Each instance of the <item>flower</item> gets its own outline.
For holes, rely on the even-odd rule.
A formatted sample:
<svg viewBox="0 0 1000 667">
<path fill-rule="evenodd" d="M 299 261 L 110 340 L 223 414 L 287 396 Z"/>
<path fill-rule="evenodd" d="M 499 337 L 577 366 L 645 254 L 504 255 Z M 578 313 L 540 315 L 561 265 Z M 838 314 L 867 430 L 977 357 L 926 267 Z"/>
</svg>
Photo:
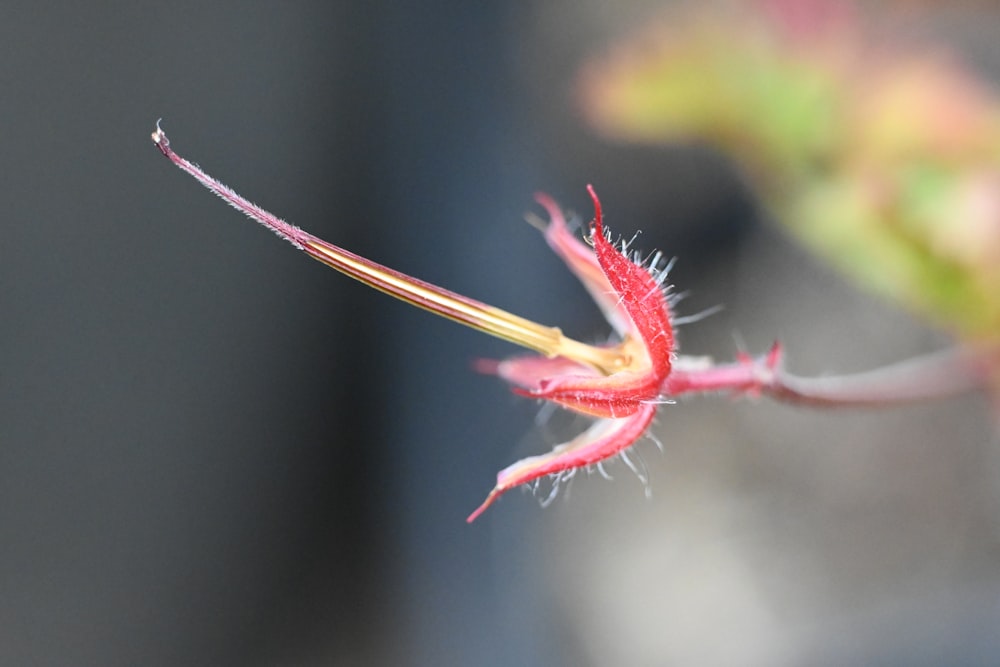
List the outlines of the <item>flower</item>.
<svg viewBox="0 0 1000 667">
<path fill-rule="evenodd" d="M 875 407 L 945 397 L 989 384 L 989 370 L 1000 362 L 1000 345 L 980 349 L 949 351 L 859 375 L 805 380 L 783 372 L 783 349 L 777 342 L 766 355 L 756 359 L 741 353 L 733 364 L 714 364 L 711 359 L 678 356 L 673 326 L 700 317 L 674 318 L 667 274 L 671 265 L 657 252 L 645 259 L 629 249 L 630 242 L 613 243 L 603 223 L 601 204 L 592 186 L 587 186 L 596 212 L 588 236 L 589 246 L 570 233 L 563 214 L 551 198 L 541 194 L 536 197 L 551 219 L 544 231 L 545 239 L 590 293 L 616 334 L 617 342 L 595 347 L 566 337 L 558 328 L 545 326 L 398 272 L 320 239 L 253 204 L 173 151 L 158 122 L 151 139 L 163 155 L 223 200 L 317 260 L 357 280 L 401 300 L 537 352 L 500 361 L 479 361 L 479 370 L 497 375 L 514 386 L 515 393 L 555 404 L 595 419 L 584 432 L 544 454 L 521 459 L 498 473 L 496 485 L 467 521 L 472 522 L 507 490 L 550 476 L 556 489 L 582 469 L 604 472 L 602 462 L 619 455 L 642 478 L 626 451 L 648 432 L 660 405 L 681 394 L 725 391 L 750 396 L 765 394 L 783 401 L 822 407 L 853 406 Z"/>
<path fill-rule="evenodd" d="M 522 356 L 491 364 L 480 364 L 481 370 L 491 371 L 515 386 L 515 393 L 556 403 L 562 407 L 597 418 L 594 423 L 580 435 L 545 454 L 524 458 L 499 472 L 496 485 L 482 505 L 469 516 L 470 523 L 507 490 L 548 475 L 557 483 L 572 476 L 578 469 L 593 466 L 623 452 L 645 433 L 655 418 L 662 387 L 671 371 L 675 344 L 670 308 L 669 287 L 665 283 L 667 269 L 659 252 L 646 261 L 629 255 L 627 242 L 615 247 L 604 227 L 600 202 L 592 186 L 587 186 L 596 211 L 589 237 L 592 249 L 570 234 L 562 213 L 551 197 L 538 194 L 537 201 L 548 210 L 550 221 L 544 235 L 548 243 L 586 287 L 621 341 L 610 348 L 619 351 L 618 364 L 610 369 L 600 369 L 571 357 Z"/>
<path fill-rule="evenodd" d="M 496 363 L 480 363 L 480 369 L 492 371 L 515 386 L 515 391 L 596 418 L 594 424 L 579 436 L 544 455 L 520 460 L 499 473 L 496 485 L 483 504 L 467 518 L 470 523 L 505 491 L 549 474 L 559 480 L 622 452 L 645 433 L 654 418 L 662 385 L 670 373 L 675 342 L 665 281 L 667 270 L 659 252 L 644 262 L 628 254 L 627 242 L 616 248 L 603 224 L 601 206 L 593 187 L 587 186 L 596 211 L 587 246 L 570 233 L 562 213 L 550 197 L 539 195 L 537 200 L 548 210 L 551 220 L 544 234 L 547 242 L 584 284 L 621 340 L 615 345 L 593 346 L 565 337 L 558 328 L 548 327 L 403 274 L 320 239 L 255 205 L 174 152 L 158 122 L 151 138 L 161 153 L 223 200 L 321 262 L 372 287 L 421 308 L 533 350 L 540 355 L 519 357 Z"/>
</svg>

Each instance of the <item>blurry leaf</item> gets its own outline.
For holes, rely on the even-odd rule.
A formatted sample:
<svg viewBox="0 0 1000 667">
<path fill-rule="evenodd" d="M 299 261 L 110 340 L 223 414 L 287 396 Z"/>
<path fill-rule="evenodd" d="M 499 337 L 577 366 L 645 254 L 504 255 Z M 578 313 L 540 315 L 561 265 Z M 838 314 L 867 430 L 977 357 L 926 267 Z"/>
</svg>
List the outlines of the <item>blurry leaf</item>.
<svg viewBox="0 0 1000 667">
<path fill-rule="evenodd" d="M 941 50 L 915 54 L 865 33 L 858 15 L 849 4 L 820 0 L 762 0 L 749 5 L 707 5 L 672 16 L 661 27 L 649 28 L 625 41 L 610 55 L 587 66 L 581 76 L 581 99 L 586 118 L 608 138 L 647 143 L 706 141 L 731 155 L 742 165 L 777 218 L 806 245 L 865 286 L 898 301 L 930 321 L 969 341 L 1000 339 L 1000 105 L 993 90 Z"/>
</svg>

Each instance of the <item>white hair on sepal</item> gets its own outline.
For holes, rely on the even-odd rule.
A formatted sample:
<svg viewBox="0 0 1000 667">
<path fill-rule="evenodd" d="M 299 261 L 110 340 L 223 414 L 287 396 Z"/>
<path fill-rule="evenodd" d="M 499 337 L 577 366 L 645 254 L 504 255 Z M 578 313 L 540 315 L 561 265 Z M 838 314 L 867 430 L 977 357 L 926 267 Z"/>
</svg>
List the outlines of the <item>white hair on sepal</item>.
<svg viewBox="0 0 1000 667">
<path fill-rule="evenodd" d="M 677 404 L 677 399 L 667 396 L 657 396 L 656 398 L 640 401 L 644 404 L 657 405 L 673 405 Z"/>
<path fill-rule="evenodd" d="M 724 305 L 718 304 L 690 315 L 674 317 L 671 318 L 671 323 L 675 325 L 684 325 L 698 322 L 724 310 Z"/>
<path fill-rule="evenodd" d="M 578 468 L 572 468 L 538 478 L 534 482 L 531 486 L 531 493 L 538 499 L 539 505 L 543 508 L 549 507 L 559 495 L 563 488 L 568 496 L 570 484 L 576 475 Z M 547 488 L 547 492 L 543 496 L 541 491 L 544 487 L 544 483 L 551 485 Z"/>
<path fill-rule="evenodd" d="M 665 454 L 664 446 L 662 442 L 653 432 L 653 428 L 650 428 L 645 435 L 653 442 L 661 454 Z M 671 399 L 669 400 L 664 400 L 664 403 L 669 404 L 674 404 L 677 402 Z"/>
<path fill-rule="evenodd" d="M 524 487 L 536 498 L 542 508 L 548 508 L 564 490 L 564 495 L 569 496 L 572 481 L 580 470 L 584 470 L 589 478 L 595 472 L 609 482 L 615 482 L 614 476 L 608 470 L 606 466 L 609 462 L 618 459 L 634 474 L 643 487 L 643 493 L 648 501 L 652 498 L 653 490 L 647 465 L 636 444 L 619 452 L 615 457 L 576 468 L 572 468 L 538 478 Z M 649 430 L 644 436 L 653 442 L 662 455 L 665 445 Z M 663 400 L 662 403 L 673 403 L 673 400 Z"/>
<path fill-rule="evenodd" d="M 626 465 L 636 476 L 644 487 L 644 494 L 647 498 L 651 498 L 652 494 L 652 490 L 649 481 L 649 476 L 647 467 L 640 453 L 632 447 L 621 450 L 619 456 Z"/>
<path fill-rule="evenodd" d="M 641 234 L 642 230 L 636 230 L 631 238 L 626 242 L 623 237 L 619 239 L 618 244 L 621 254 L 628 256 L 635 262 L 638 263 L 635 258 L 638 256 L 638 253 L 630 253 L 629 249 L 631 246 Z"/>
<path fill-rule="evenodd" d="M 539 408 L 534 418 L 535 425 L 539 427 L 547 426 L 552 417 L 557 411 L 559 407 L 556 403 L 548 402 L 543 402 Z"/>
</svg>

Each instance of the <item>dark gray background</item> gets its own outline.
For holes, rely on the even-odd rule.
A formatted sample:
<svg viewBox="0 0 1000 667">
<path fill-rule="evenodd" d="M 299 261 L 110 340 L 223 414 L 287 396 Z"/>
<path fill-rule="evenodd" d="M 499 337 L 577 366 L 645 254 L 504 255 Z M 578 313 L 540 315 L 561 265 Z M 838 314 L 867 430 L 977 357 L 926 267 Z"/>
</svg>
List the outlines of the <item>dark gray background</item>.
<svg viewBox="0 0 1000 667">
<path fill-rule="evenodd" d="M 998 617 L 992 453 L 988 420 L 977 400 L 881 415 L 833 416 L 718 401 L 674 407 L 660 420 L 666 455 L 647 452 L 656 496 L 646 503 L 634 479 L 586 480 L 547 512 L 517 492 L 469 527 L 463 519 L 483 499 L 500 467 L 553 441 L 533 423 L 534 407 L 469 369 L 473 358 L 511 354 L 511 347 L 405 307 L 339 276 L 243 220 L 162 159 L 148 138 L 160 115 L 177 151 L 265 207 L 320 236 L 397 268 L 594 341 L 606 334 L 595 309 L 522 218 L 538 188 L 588 215 L 584 184 L 595 183 L 614 229 L 681 258 L 674 281 L 693 292 L 686 312 L 725 302 L 730 310 L 683 333 L 691 352 L 729 356 L 737 328 L 753 351 L 781 335 L 802 372 L 854 370 L 936 348 L 944 339 L 847 286 L 769 229 L 758 229 L 749 197 L 722 158 L 699 148 L 652 150 L 605 144 L 582 128 L 572 98 L 573 71 L 619 32 L 644 20 L 656 3 L 366 3 L 119 3 L 65 10 L 22 2 L 0 6 L 0 98 L 3 223 L 0 256 L 0 663 L 7 665 L 705 664 L 727 635 L 740 664 L 861 660 L 991 656 Z M 721 549 L 740 568 L 715 570 L 698 545 Z M 746 611 L 726 595 L 748 584 L 762 602 Z M 730 518 L 706 533 L 705 514 Z M 636 574 L 638 598 L 621 593 Z"/>
</svg>

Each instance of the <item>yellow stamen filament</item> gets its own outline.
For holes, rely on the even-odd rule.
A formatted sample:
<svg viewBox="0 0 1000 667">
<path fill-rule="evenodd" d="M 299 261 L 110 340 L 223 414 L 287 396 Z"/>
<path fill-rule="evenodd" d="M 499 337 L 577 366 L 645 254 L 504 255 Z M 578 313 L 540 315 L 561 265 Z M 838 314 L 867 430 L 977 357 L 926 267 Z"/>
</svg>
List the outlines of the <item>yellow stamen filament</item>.
<svg viewBox="0 0 1000 667">
<path fill-rule="evenodd" d="M 559 328 L 545 326 L 502 310 L 459 295 L 439 287 L 409 277 L 331 245 L 310 240 L 303 243 L 307 252 L 316 259 L 348 276 L 406 302 L 473 328 L 551 357 L 562 356 L 590 366 L 605 374 L 610 374 L 627 368 L 632 363 L 632 355 L 626 352 L 627 342 L 614 347 L 602 348 L 589 345 L 564 336 Z"/>
<path fill-rule="evenodd" d="M 589 366 L 607 375 L 641 363 L 644 356 L 632 354 L 628 339 L 617 347 L 598 348 L 565 337 L 559 328 L 547 327 L 400 273 L 321 240 L 256 206 L 207 174 L 197 166 L 176 154 L 158 123 L 151 138 L 162 154 L 229 204 L 265 226 L 321 262 L 363 283 L 413 305 L 550 357 L 562 356 Z"/>
</svg>

